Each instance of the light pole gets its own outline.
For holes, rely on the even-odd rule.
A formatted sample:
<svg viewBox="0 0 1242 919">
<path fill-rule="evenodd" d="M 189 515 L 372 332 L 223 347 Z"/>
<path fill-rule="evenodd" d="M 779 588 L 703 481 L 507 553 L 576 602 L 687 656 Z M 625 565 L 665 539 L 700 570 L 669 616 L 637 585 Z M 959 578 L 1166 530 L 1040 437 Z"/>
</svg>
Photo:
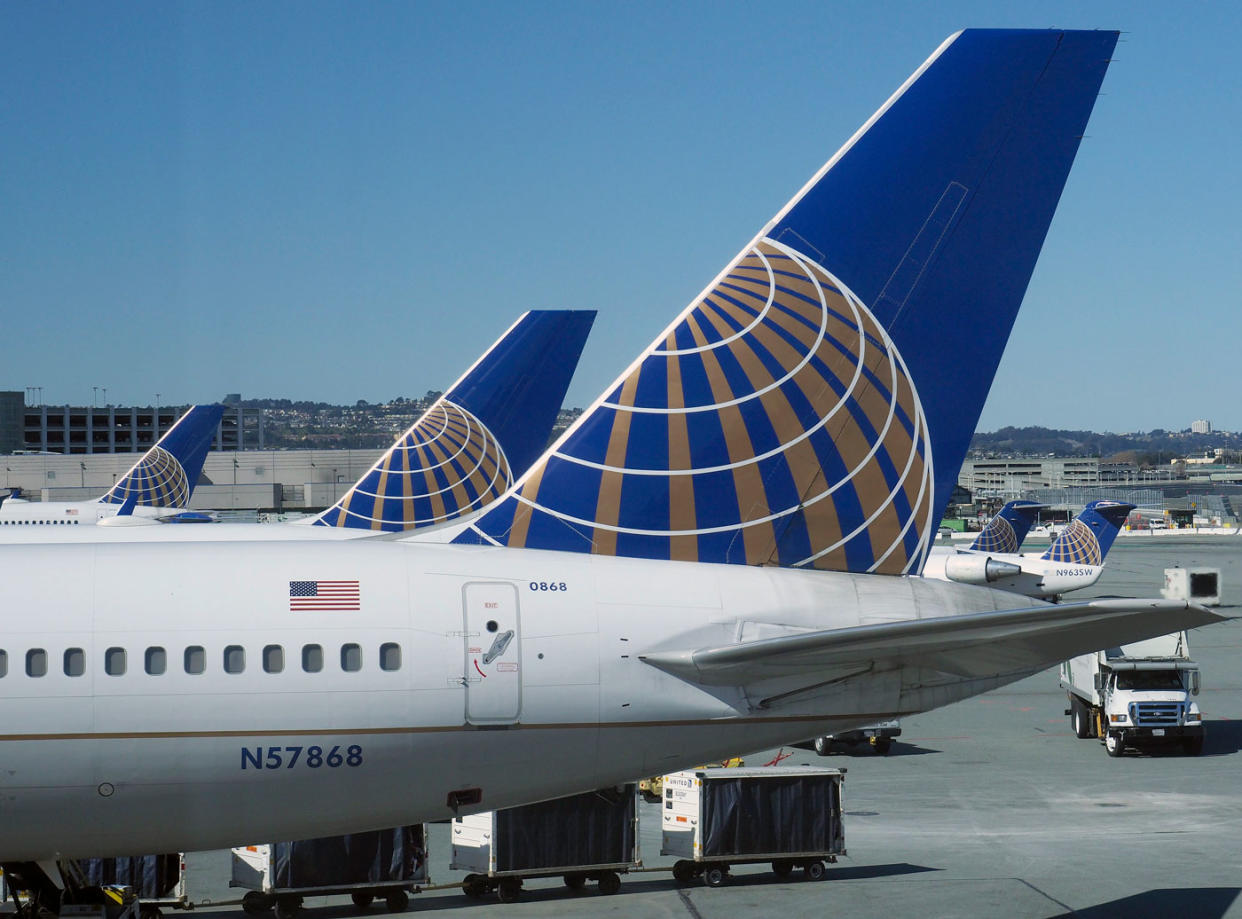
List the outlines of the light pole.
<svg viewBox="0 0 1242 919">
<path fill-rule="evenodd" d="M 81 486 L 84 487 L 85 485 L 85 481 L 84 483 L 86 465 L 84 461 L 80 461 Z"/>
<path fill-rule="evenodd" d="M 98 386 L 92 386 L 93 396 L 93 407 L 97 407 Z"/>
</svg>

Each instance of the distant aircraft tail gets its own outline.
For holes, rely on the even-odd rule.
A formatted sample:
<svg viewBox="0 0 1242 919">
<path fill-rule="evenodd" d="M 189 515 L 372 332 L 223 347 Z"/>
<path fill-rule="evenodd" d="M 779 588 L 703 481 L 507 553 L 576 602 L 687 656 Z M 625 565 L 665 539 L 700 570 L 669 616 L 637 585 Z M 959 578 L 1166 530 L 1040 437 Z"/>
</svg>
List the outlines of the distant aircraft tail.
<svg viewBox="0 0 1242 919">
<path fill-rule="evenodd" d="M 1052 561 L 1070 564 L 1101 566 L 1118 533 L 1135 505 L 1114 501 L 1098 500 L 1087 504 L 1083 512 L 1070 522 L 1049 547 L 1041 558 Z"/>
<path fill-rule="evenodd" d="M 596 313 L 592 311 L 530 311 L 523 315 L 432 407 L 427 410 L 341 499 L 313 522 L 318 525 L 396 532 L 437 524 L 477 510 L 503 494 L 545 448 Z"/>
<path fill-rule="evenodd" d="M 992 553 L 1017 554 L 1025 538 L 1043 505 L 1033 501 L 1017 500 L 1008 503 L 995 515 L 978 535 L 969 548 L 973 551 Z"/>
<path fill-rule="evenodd" d="M 102 503 L 149 507 L 185 508 L 201 475 L 205 458 L 216 435 L 224 410 L 222 404 L 192 406 L 139 460 L 112 488 L 98 500 Z"/>
<path fill-rule="evenodd" d="M 508 494 L 457 536 L 455 541 L 656 558 L 900 574 L 919 571 L 943 513 L 1104 75 L 1117 32 L 970 30 L 951 37 L 773 219 Z M 751 141 L 789 144 L 790 137 L 760 138 L 762 128 L 751 125 Z"/>
</svg>

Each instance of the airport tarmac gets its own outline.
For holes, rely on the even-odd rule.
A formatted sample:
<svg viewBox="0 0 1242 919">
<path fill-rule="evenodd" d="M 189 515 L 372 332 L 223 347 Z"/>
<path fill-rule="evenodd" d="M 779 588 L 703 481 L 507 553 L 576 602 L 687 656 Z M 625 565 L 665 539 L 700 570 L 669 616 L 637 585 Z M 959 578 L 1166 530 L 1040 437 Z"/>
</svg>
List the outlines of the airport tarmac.
<svg viewBox="0 0 1242 919">
<path fill-rule="evenodd" d="M 648 870 L 624 876 L 620 894 L 570 893 L 557 879 L 531 881 L 517 904 L 469 900 L 456 889 L 430 890 L 411 898 L 410 912 L 433 911 L 438 915 L 690 917 L 697 919 L 804 916 L 1049 917 L 1242 917 L 1242 622 L 1230 622 L 1195 631 L 1190 646 L 1203 671 L 1202 705 L 1208 732 L 1203 756 L 1193 759 L 1172 753 L 1109 758 L 1098 741 L 1075 739 L 1063 713 L 1068 703 L 1053 669 L 991 693 L 903 721 L 903 734 L 887 757 L 866 750 L 823 758 L 797 748 L 746 755 L 747 765 L 761 765 L 787 755 L 780 763 L 845 766 L 846 856 L 830 867 L 826 881 L 779 880 L 760 866 L 740 866 L 727 887 L 681 886 L 668 873 L 673 859 L 660 856 L 660 807 L 641 803 L 641 845 Z M 1117 541 L 1101 581 L 1084 595 L 1158 596 L 1165 567 L 1203 565 L 1221 568 L 1225 605 L 1242 604 L 1242 537 L 1188 538 Z M 228 888 L 229 854 L 213 851 L 189 855 L 189 894 L 200 912 L 240 918 L 239 890 Z M 449 827 L 433 824 L 429 832 L 431 877 L 436 885 L 459 883 L 464 874 L 449 870 Z M 356 911 L 346 898 L 308 898 L 306 919 L 354 916 Z"/>
</svg>

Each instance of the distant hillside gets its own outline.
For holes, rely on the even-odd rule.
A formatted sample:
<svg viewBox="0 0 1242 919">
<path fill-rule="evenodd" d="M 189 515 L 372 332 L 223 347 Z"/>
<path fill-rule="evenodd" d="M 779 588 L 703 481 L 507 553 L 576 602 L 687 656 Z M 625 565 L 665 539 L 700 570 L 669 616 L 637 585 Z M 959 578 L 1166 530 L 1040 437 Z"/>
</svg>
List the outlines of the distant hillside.
<svg viewBox="0 0 1242 919">
<path fill-rule="evenodd" d="M 1085 431 L 1050 429 L 1042 427 L 1006 427 L 993 432 L 977 432 L 972 439 L 969 458 L 982 458 L 990 456 L 1047 455 L 1059 457 L 1081 455 L 1126 459 L 1140 463 L 1166 463 L 1173 458 L 1201 454 L 1221 447 L 1233 453 L 1242 451 L 1242 435 L 1229 432 L 1214 432 L 1210 434 L 1192 434 L 1188 430 L 1175 432 L 1157 429 L 1151 431 L 1120 434 Z"/>
</svg>

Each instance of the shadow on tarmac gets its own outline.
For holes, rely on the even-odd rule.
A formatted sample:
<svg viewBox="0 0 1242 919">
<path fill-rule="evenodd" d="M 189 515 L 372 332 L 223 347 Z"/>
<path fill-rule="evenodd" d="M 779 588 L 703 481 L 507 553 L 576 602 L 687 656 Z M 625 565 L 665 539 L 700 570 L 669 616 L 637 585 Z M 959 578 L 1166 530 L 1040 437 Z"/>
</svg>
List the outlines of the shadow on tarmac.
<svg viewBox="0 0 1242 919">
<path fill-rule="evenodd" d="M 885 757 L 916 756 L 941 753 L 940 749 L 921 747 L 916 744 L 894 741 L 888 753 L 882 754 L 873 749 L 870 744 L 844 745 L 832 745 L 830 754 L 822 759 L 826 760 L 838 755 L 872 757 L 881 756 Z"/>
<path fill-rule="evenodd" d="M 1242 751 L 1242 721 L 1222 720 L 1205 721 L 1205 734 L 1203 755 L 1208 756 L 1230 755 Z"/>
<path fill-rule="evenodd" d="M 937 871 L 941 869 L 906 863 L 842 867 L 830 864 L 824 884 L 834 880 L 856 880 L 897 876 Z M 622 885 L 619 895 L 668 891 L 692 892 L 705 887 L 702 883 L 681 884 L 673 879 L 670 872 L 642 872 L 622 876 Z M 454 890 L 438 890 L 411 897 L 410 912 L 420 912 L 463 908 L 476 904 L 483 905 L 500 903 L 494 893 L 475 901 Z M 581 905 L 600 896 L 593 882 L 588 882 L 581 891 L 572 891 L 560 885 L 523 888 L 519 902 L 529 903 L 558 902 Z M 756 887 L 767 885 L 803 884 L 800 872 L 795 872 L 793 879 L 778 879 L 769 871 L 741 869 L 746 873 L 732 874 L 728 883 L 728 887 Z M 378 919 L 388 915 L 381 903 L 361 912 L 350 905 L 308 908 L 306 915 L 315 919 L 356 919 L 360 916 L 371 916 Z M 236 915 L 243 916 L 239 908 Z"/>
<path fill-rule="evenodd" d="M 1187 888 L 1181 889 L 1157 889 L 1063 914 L 1056 919 L 1112 919 L 1122 915 L 1129 919 L 1165 919 L 1172 916 L 1193 916 L 1197 919 L 1221 919 L 1233 904 L 1242 888 Z"/>
</svg>

